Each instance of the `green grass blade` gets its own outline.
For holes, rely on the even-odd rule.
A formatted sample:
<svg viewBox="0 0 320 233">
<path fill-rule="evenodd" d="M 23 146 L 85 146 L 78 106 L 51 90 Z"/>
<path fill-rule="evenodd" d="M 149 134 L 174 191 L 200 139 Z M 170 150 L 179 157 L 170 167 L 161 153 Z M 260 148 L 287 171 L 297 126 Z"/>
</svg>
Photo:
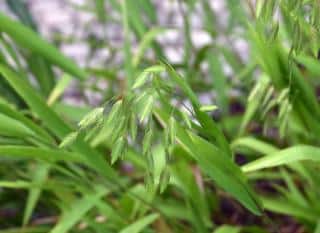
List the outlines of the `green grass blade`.
<svg viewBox="0 0 320 233">
<path fill-rule="evenodd" d="M 70 76 L 65 74 L 61 78 L 57 83 L 53 90 L 51 92 L 48 98 L 47 102 L 49 106 L 53 105 L 57 100 L 64 92 L 66 88 L 67 88 L 71 81 L 71 77 Z"/>
<path fill-rule="evenodd" d="M 224 151 L 221 150 L 212 144 L 206 141 L 200 137 L 182 128 L 176 123 L 176 138 L 180 145 L 198 162 L 201 169 L 221 187 L 238 200 L 246 207 L 254 213 L 260 215 L 261 213 L 261 209 L 257 198 L 248 184 L 244 175 L 239 168 L 227 155 L 223 156 Z M 167 127 L 170 115 L 160 110 L 154 113 L 163 126 Z"/>
<path fill-rule="evenodd" d="M 316 59 L 309 56 L 303 55 L 301 54 L 296 57 L 296 60 L 306 67 L 308 71 L 314 75 L 315 75 L 319 76 L 320 74 L 319 60 Z"/>
<path fill-rule="evenodd" d="M 233 141 L 231 145 L 233 149 L 235 149 L 239 147 L 244 147 L 252 150 L 256 152 L 258 152 L 262 154 L 270 154 L 275 152 L 279 149 L 274 146 L 265 142 L 252 137 L 242 137 L 244 138 L 239 138 Z"/>
<path fill-rule="evenodd" d="M 38 95 L 33 90 L 26 82 L 18 77 L 16 73 L 11 70 L 6 66 L 0 64 L 0 73 L 2 73 L 6 79 L 10 84 L 16 91 L 26 102 L 29 106 L 38 116 L 48 128 L 52 132 L 59 138 L 62 139 L 71 132 L 70 128 L 52 109 L 48 107 L 44 100 Z M 88 164 L 87 165 L 96 170 L 102 175 L 106 178 L 108 178 L 111 183 L 117 183 L 116 181 L 117 175 L 114 169 L 111 168 L 106 162 L 102 154 L 97 151 L 89 147 L 89 145 L 78 139 L 74 144 L 72 148 L 79 153 L 86 158 Z"/>
<path fill-rule="evenodd" d="M 42 99 L 32 88 L 25 80 L 19 78 L 17 74 L 8 67 L 4 65 L 0 64 L 0 71 L 6 79 L 15 90 L 25 101 L 30 107 L 32 111 L 38 115 L 42 119 L 44 124 L 57 136 L 61 138 L 68 134 L 69 130 L 70 131 L 63 121 L 44 103 Z"/>
<path fill-rule="evenodd" d="M 319 212 L 310 208 L 306 208 L 290 202 L 284 199 L 279 199 L 261 198 L 262 200 L 263 206 L 268 210 L 275 212 L 292 216 L 299 218 L 301 218 L 308 221 L 314 222 L 318 220 L 319 218 Z"/>
<path fill-rule="evenodd" d="M 34 187 L 29 189 L 29 192 L 23 217 L 23 225 L 27 225 L 30 219 L 38 201 L 40 197 L 42 190 L 40 187 Z M 40 164 L 37 164 L 33 171 L 32 178 L 32 183 L 40 184 L 40 186 L 45 182 L 48 176 L 50 168 L 49 164 L 42 163 L 38 163 Z"/>
<path fill-rule="evenodd" d="M 159 216 L 159 214 L 151 214 L 149 215 L 144 217 L 131 224 L 125 228 L 120 231 L 120 233 L 138 233 L 140 232 L 149 225 L 156 220 Z"/>
<path fill-rule="evenodd" d="M 72 205 L 64 211 L 59 221 L 55 226 L 50 232 L 51 233 L 64 233 L 69 232 L 70 229 L 85 216 L 85 214 L 97 204 L 99 200 L 103 197 L 109 192 L 107 189 L 100 187 L 96 187 L 93 193 L 86 193 L 82 198 L 70 204 Z"/>
<path fill-rule="evenodd" d="M 0 145 L 0 156 L 5 156 L 14 158 L 29 159 L 37 159 L 46 161 L 50 162 L 61 161 L 80 162 L 84 162 L 81 155 L 71 152 L 65 152 L 58 150 L 49 149 L 45 149 L 28 146 L 18 146 Z"/>
<path fill-rule="evenodd" d="M 298 145 L 300 146 L 295 146 L 275 152 L 256 160 L 242 166 L 242 171 L 245 172 L 250 172 L 260 170 L 265 168 L 269 168 L 284 165 L 286 165 L 294 162 L 307 160 L 314 161 L 320 161 L 320 148 L 312 146 L 304 145 Z"/>
<path fill-rule="evenodd" d="M 212 233 L 239 233 L 241 232 L 241 228 L 239 227 L 232 226 L 226 225 L 224 225 L 219 227 Z"/>
<path fill-rule="evenodd" d="M 76 66 L 72 61 L 61 54 L 58 50 L 43 39 L 30 29 L 16 21 L 13 20 L 3 14 L 0 14 L 0 19 L 1 23 L 0 26 L 0 30 L 6 33 L 17 43 L 21 46 L 28 49 L 33 52 L 42 56 L 52 63 L 58 66 L 62 69 L 79 78 L 85 79 L 87 74 Z"/>
<path fill-rule="evenodd" d="M 49 227 L 37 226 L 34 226 L 30 227 L 24 227 L 22 231 L 21 228 L 13 228 L 2 230 L 0 230 L 0 233 L 18 233 L 16 232 L 23 233 L 47 233 L 49 229 Z"/>
<path fill-rule="evenodd" d="M 5 115 L 9 117 L 18 121 L 26 127 L 33 131 L 35 136 L 36 134 L 37 136 L 37 137 L 42 139 L 42 140 L 46 141 L 51 144 L 54 144 L 54 140 L 47 132 L 47 131 L 40 126 L 24 116 L 19 112 L 16 110 L 6 102 L 4 101 L 0 101 L 0 112 Z"/>
<path fill-rule="evenodd" d="M 34 132 L 24 125 L 18 121 L 9 117 L 5 115 L 0 113 L 0 134 L 6 136 L 12 136 L 16 137 L 25 138 L 33 136 L 35 136 Z"/>
</svg>

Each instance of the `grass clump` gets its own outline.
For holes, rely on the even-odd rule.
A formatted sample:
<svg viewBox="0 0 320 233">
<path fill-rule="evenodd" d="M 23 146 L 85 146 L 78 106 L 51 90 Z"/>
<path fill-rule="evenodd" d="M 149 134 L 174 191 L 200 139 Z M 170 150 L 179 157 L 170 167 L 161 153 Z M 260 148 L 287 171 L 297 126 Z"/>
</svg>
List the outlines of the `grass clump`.
<svg viewBox="0 0 320 233">
<path fill-rule="evenodd" d="M 193 1 L 176 1 L 182 18 L 182 28 L 159 24 L 156 15 L 158 9 L 153 1 L 146 0 L 132 1 L 96 0 L 73 6 L 78 10 L 92 13 L 100 26 L 107 29 L 112 22 L 122 27 L 122 46 L 115 48 L 104 40 L 92 38 L 85 41 L 90 49 L 89 61 L 97 51 L 107 48 L 124 58 L 116 64 L 93 65 L 88 62 L 82 67 L 63 54 L 56 46 L 41 37 L 36 24 L 24 1 L 5 1 L 17 20 L 0 12 L 0 175 L 0 214 L 5 220 L 0 219 L 0 232 L 48 232 L 53 233 L 76 232 L 204 232 L 284 232 L 319 232 L 320 207 L 318 203 L 320 150 L 318 136 L 320 132 L 320 107 L 318 97 L 320 67 L 318 59 L 319 49 L 319 18 L 320 6 L 317 0 L 292 0 L 224 1 L 229 17 L 222 25 L 209 0 Z M 167 46 L 158 38 L 173 30 L 183 33 L 183 53 L 181 61 L 175 63 L 166 52 Z M 199 47 L 193 39 L 192 17 L 201 8 L 202 31 L 209 37 L 211 42 Z M 73 83 L 77 83 L 83 105 L 68 105 L 65 94 Z M 249 48 L 241 55 L 234 46 L 234 38 L 245 40 Z M 100 101 L 90 104 L 86 92 L 98 93 Z M 111 9 L 115 14 L 109 15 L 104 8 Z M 61 37 L 59 43 L 68 43 L 67 39 Z M 99 81 L 106 84 L 107 88 L 100 88 Z"/>
</svg>

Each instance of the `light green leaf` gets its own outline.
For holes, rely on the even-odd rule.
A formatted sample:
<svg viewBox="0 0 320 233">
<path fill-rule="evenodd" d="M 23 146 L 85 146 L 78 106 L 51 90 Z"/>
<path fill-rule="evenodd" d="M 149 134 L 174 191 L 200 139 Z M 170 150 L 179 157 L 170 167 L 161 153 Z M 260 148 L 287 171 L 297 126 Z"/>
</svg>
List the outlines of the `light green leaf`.
<svg viewBox="0 0 320 233">
<path fill-rule="evenodd" d="M 135 81 L 133 87 L 131 88 L 136 89 L 145 84 L 150 74 L 147 72 L 142 72 Z"/>
<path fill-rule="evenodd" d="M 256 160 L 242 166 L 242 171 L 245 172 L 250 172 L 263 169 L 265 168 L 269 168 L 284 165 L 286 165 L 294 162 L 307 160 L 314 161 L 320 161 L 320 148 L 312 146 L 304 145 L 298 145 L 300 146 L 295 146 L 275 152 Z"/>
<path fill-rule="evenodd" d="M 140 117 L 140 122 L 142 122 L 147 118 L 148 118 L 152 110 L 154 102 L 154 97 L 151 95 L 149 96 L 145 99 L 143 99 L 144 101 L 143 107 Z"/>
<path fill-rule="evenodd" d="M 207 112 L 211 112 L 217 109 L 218 107 L 215 105 L 205 105 L 200 107 L 200 111 Z"/>
<path fill-rule="evenodd" d="M 143 149 L 142 151 L 144 155 L 145 154 L 150 150 L 150 149 L 152 142 L 153 137 L 153 133 L 152 129 L 148 129 L 145 134 L 143 140 L 143 144 L 142 142 L 143 146 L 142 145 Z"/>
<path fill-rule="evenodd" d="M 72 132 L 70 133 L 63 139 L 59 145 L 59 148 L 64 148 L 71 145 L 73 143 L 74 143 L 78 136 L 78 133 L 76 132 Z"/>
<path fill-rule="evenodd" d="M 136 79 L 132 88 L 135 89 L 139 88 L 140 87 L 145 84 L 148 78 L 153 73 L 159 73 L 165 71 L 165 68 L 161 65 L 153 65 L 155 66 L 151 66 L 143 70 Z"/>
<path fill-rule="evenodd" d="M 151 214 L 147 216 L 142 218 L 135 222 L 131 224 L 125 228 L 120 231 L 120 233 L 138 233 L 140 232 L 149 225 L 156 220 L 159 216 L 159 214 Z"/>
<path fill-rule="evenodd" d="M 72 80 L 70 76 L 65 74 L 66 75 L 63 75 L 54 88 L 51 92 L 48 98 L 47 103 L 49 106 L 53 105 L 56 101 L 63 93 Z"/>
<path fill-rule="evenodd" d="M 309 56 L 303 55 L 304 54 L 299 54 L 296 58 L 296 60 L 306 67 L 308 71 L 312 73 L 314 75 L 320 75 L 320 73 L 319 60 L 316 59 Z"/>
<path fill-rule="evenodd" d="M 212 233 L 240 233 L 241 229 L 240 227 L 225 225 L 219 227 Z"/>
<path fill-rule="evenodd" d="M 101 119 L 103 117 L 103 113 L 104 109 L 101 107 L 97 108 L 96 108 L 91 111 L 86 115 L 83 118 L 78 124 L 78 125 L 80 129 L 84 129 L 93 125 L 97 123 L 98 123 L 99 119 Z"/>
<path fill-rule="evenodd" d="M 239 147 L 243 147 L 248 148 L 256 152 L 258 152 L 262 154 L 269 154 L 278 151 L 278 148 L 277 148 L 272 145 L 265 142 L 252 137 L 242 137 L 244 138 L 239 138 L 233 141 L 231 145 L 233 149 L 237 149 Z"/>
<path fill-rule="evenodd" d="M 113 164 L 117 161 L 124 151 L 125 147 L 125 141 L 123 137 L 120 137 L 116 142 L 114 146 L 113 147 L 111 155 L 111 164 Z"/>
</svg>

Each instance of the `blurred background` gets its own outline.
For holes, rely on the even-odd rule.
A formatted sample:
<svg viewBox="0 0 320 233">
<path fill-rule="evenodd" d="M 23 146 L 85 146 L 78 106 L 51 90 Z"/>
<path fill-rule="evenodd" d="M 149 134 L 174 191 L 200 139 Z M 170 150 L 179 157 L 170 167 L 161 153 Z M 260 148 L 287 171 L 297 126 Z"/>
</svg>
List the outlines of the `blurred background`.
<svg viewBox="0 0 320 233">
<path fill-rule="evenodd" d="M 129 1 L 129 23 L 134 33 L 130 33 L 130 42 L 132 53 L 136 52 L 142 37 L 153 30 L 149 35 L 151 39 L 155 39 L 158 45 L 158 50 L 148 48 L 143 59 L 149 59 L 148 63 L 156 63 L 160 57 L 177 67 L 198 65 L 202 76 L 202 80 L 207 80 L 209 84 L 213 77 L 209 70 L 209 63 L 221 64 L 223 69 L 218 73 L 229 78 L 239 71 L 240 66 L 249 60 L 249 49 L 245 37 L 243 26 L 249 10 L 247 1 L 223 0 L 196 1 L 192 0 L 153 0 L 149 6 L 140 0 L 136 1 Z M 21 1 L 31 14 L 27 16 L 18 9 L 10 8 L 10 0 L 0 2 L 0 10 L 16 18 L 20 14 L 29 19 L 24 22 L 33 24 L 42 36 L 59 47 L 62 52 L 82 67 L 106 72 L 109 76 L 99 80 L 98 88 L 106 89 L 107 84 L 104 80 L 114 74 L 119 79 L 124 78 L 121 67 L 124 63 L 124 34 L 121 11 L 117 0 L 110 1 L 72 0 L 52 0 L 48 1 L 36 0 Z M 99 105 L 105 98 L 92 89 L 86 89 L 83 97 L 76 82 L 65 92 L 65 101 L 70 104 L 83 105 L 87 102 L 91 105 Z M 215 93 L 201 93 L 200 98 L 205 105 L 211 103 Z M 201 59 L 208 47 L 214 47 L 214 62 L 211 58 Z M 236 96 L 238 95 L 238 88 L 232 86 L 227 91 Z M 237 82 L 236 78 L 231 82 Z M 223 81 L 219 84 L 223 85 Z M 109 97 L 113 94 L 109 93 Z"/>
</svg>

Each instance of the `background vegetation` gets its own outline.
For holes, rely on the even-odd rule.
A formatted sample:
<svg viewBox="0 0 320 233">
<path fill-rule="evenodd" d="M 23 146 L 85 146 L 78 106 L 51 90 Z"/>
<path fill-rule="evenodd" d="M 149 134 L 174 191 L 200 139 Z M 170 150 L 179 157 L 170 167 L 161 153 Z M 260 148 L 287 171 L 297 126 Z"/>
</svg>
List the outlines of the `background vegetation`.
<svg viewBox="0 0 320 233">
<path fill-rule="evenodd" d="M 320 150 L 319 145 L 320 125 L 319 84 L 320 68 L 318 59 L 319 39 L 320 2 L 316 0 L 290 0 L 224 1 L 229 17 L 222 23 L 208 0 L 175 0 L 182 16 L 183 53 L 181 61 L 172 61 L 165 50 L 163 35 L 176 28 L 159 24 L 157 1 L 145 0 L 98 0 L 77 4 L 70 3 L 75 9 L 92 14 L 101 28 L 106 28 L 113 23 L 121 26 L 121 45 L 113 47 L 104 39 L 91 35 L 86 38 L 90 51 L 81 68 L 57 49 L 65 40 L 78 40 L 76 35 L 66 38 L 58 34 L 49 42 L 41 37 L 38 26 L 24 1 L 7 1 L 11 16 L 0 12 L 0 187 L 0 232 L 48 232 L 53 233 L 76 232 L 119 232 L 123 233 L 150 232 L 212 232 L 216 233 L 259 232 L 320 232 L 319 173 Z M 202 46 L 195 46 L 192 30 L 192 15 L 200 10 L 202 28 L 211 41 Z M 90 61 L 96 53 L 105 48 L 112 50 L 112 57 L 98 65 Z M 236 37 L 248 43 L 249 49 L 240 54 L 233 42 Z M 71 86 L 78 91 L 76 98 L 81 104 L 68 102 L 66 93 Z M 98 100 L 91 102 L 88 93 L 98 95 Z M 116 63 L 118 53 L 122 58 Z"/>
</svg>

